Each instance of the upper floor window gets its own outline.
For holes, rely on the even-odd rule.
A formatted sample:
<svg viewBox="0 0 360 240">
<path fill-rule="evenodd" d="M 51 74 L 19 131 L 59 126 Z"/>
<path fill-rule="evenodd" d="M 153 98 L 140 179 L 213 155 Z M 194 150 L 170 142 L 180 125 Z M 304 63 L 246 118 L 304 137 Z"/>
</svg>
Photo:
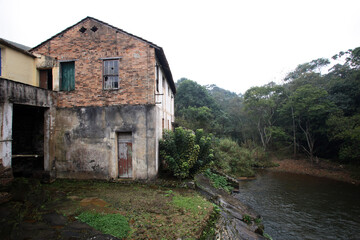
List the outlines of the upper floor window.
<svg viewBox="0 0 360 240">
<path fill-rule="evenodd" d="M 104 60 L 103 63 L 103 83 L 104 89 L 118 89 L 119 87 L 119 59 L 113 59 L 109 60 Z"/>
<path fill-rule="evenodd" d="M 63 91 L 68 91 L 75 90 L 75 62 L 73 61 L 70 61 L 66 62 L 61 62 L 60 65 L 61 77 L 60 90 Z"/>
</svg>

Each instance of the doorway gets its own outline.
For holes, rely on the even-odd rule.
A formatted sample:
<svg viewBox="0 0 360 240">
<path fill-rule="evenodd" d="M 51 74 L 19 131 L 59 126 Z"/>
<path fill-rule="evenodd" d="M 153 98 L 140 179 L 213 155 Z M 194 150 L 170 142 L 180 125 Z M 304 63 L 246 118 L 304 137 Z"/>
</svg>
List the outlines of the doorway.
<svg viewBox="0 0 360 240">
<path fill-rule="evenodd" d="M 52 73 L 52 69 L 41 69 L 43 70 L 39 70 L 40 80 L 40 87 L 45 89 L 52 90 L 53 90 L 53 86 L 52 79 L 53 81 Z"/>
<path fill-rule="evenodd" d="M 132 178 L 133 174 L 132 173 L 132 134 L 131 132 L 128 132 L 124 133 L 118 133 L 118 142 L 117 140 L 118 148 L 118 177 L 121 178 Z"/>
<path fill-rule="evenodd" d="M 41 175 L 44 169 L 44 115 L 46 108 L 15 104 L 14 103 L 13 108 L 12 143 L 12 168 L 14 177 L 33 177 L 39 175 Z"/>
</svg>

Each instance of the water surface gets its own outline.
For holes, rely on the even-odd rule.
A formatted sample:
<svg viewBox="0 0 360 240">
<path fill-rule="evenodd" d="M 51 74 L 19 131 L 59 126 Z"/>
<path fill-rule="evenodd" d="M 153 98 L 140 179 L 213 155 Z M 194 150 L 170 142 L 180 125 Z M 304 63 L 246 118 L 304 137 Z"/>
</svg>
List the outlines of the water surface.
<svg viewBox="0 0 360 240">
<path fill-rule="evenodd" d="M 328 179 L 295 174 L 264 171 L 260 172 L 256 180 L 248 181 L 244 181 L 240 183 L 240 193 L 235 195 L 238 199 L 254 208 L 259 213 L 262 215 L 265 228 L 265 232 L 272 236 L 274 240 L 279 239 L 317 239 L 360 239 L 360 187 Z"/>
</svg>

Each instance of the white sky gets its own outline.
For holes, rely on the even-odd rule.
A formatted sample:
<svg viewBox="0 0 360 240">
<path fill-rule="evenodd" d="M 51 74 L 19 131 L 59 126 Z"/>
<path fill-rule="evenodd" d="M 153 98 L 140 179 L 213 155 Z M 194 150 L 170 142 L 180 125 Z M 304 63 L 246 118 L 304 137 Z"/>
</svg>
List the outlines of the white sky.
<svg viewBox="0 0 360 240">
<path fill-rule="evenodd" d="M 300 64 L 322 57 L 329 58 L 340 51 L 360 47 L 360 0 L 354 0 L 287 0 L 283 1 L 273 0 L 236 0 L 220 0 L 216 1 L 188 0 L 177 1 L 173 0 L 133 0 L 97 1 L 63 0 L 59 1 L 39 0 L 0 0 L 0 37 L 33 47 L 86 17 L 91 16 L 161 46 L 165 52 L 175 81 L 182 77 L 190 78 L 202 85 L 211 84 L 242 94 L 250 87 L 263 85 L 271 81 L 280 82 L 286 74 Z"/>
</svg>

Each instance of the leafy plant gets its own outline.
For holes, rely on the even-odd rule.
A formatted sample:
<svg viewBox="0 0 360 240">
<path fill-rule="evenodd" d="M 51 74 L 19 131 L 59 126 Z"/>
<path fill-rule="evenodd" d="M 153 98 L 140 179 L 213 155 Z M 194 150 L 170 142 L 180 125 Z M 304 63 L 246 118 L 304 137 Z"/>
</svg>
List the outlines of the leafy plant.
<svg viewBox="0 0 360 240">
<path fill-rule="evenodd" d="M 159 143 L 160 147 L 160 157 L 165 164 L 164 168 L 170 171 L 175 176 L 183 179 L 195 174 L 202 169 L 211 163 L 213 158 L 213 151 L 211 147 L 211 136 L 206 135 L 203 130 L 197 130 L 195 135 L 191 130 L 187 130 L 181 127 L 177 127 L 174 131 L 169 131 L 165 130 L 163 136 Z"/>
<path fill-rule="evenodd" d="M 249 225 L 251 224 L 252 220 L 252 219 L 249 215 L 245 214 L 244 213 L 242 220 L 244 222 Z"/>
<path fill-rule="evenodd" d="M 229 193 L 233 190 L 233 187 L 232 187 L 224 176 L 221 176 L 210 171 L 212 170 L 208 169 L 205 172 L 205 176 L 209 178 L 211 181 L 213 186 L 218 189 L 222 189 Z"/>
<path fill-rule="evenodd" d="M 87 212 L 82 212 L 77 218 L 83 222 L 84 222 L 96 229 L 106 234 L 109 234 L 119 238 L 123 238 L 127 237 L 128 233 L 129 233 L 130 229 L 127 219 L 123 216 L 119 214 L 102 214 L 93 212 L 85 211 Z"/>
</svg>

